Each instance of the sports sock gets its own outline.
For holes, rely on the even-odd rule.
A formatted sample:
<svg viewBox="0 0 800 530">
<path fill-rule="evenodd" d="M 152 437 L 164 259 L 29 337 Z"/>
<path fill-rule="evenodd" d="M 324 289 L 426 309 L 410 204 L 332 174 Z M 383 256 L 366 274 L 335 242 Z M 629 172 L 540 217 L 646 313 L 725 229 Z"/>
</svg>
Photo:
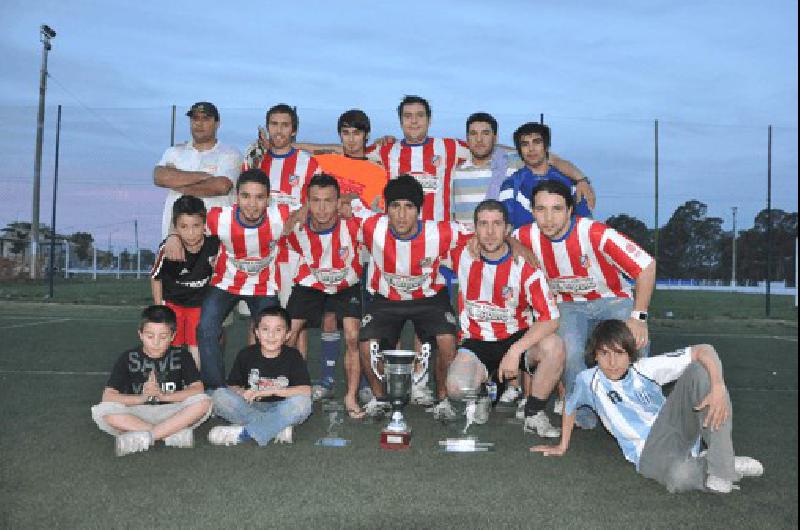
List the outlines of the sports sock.
<svg viewBox="0 0 800 530">
<path fill-rule="evenodd" d="M 533 416 L 539 412 L 545 409 L 546 403 L 547 405 L 547 400 L 539 399 L 533 396 L 528 396 L 525 404 L 524 411 L 525 417 Z"/>
<path fill-rule="evenodd" d="M 328 387 L 333 385 L 335 378 L 335 370 L 336 362 L 338 358 L 341 346 L 341 334 L 338 330 L 334 332 L 325 332 L 321 333 L 321 353 L 320 357 L 321 367 L 321 385 Z"/>
<path fill-rule="evenodd" d="M 250 434 L 248 432 L 246 428 L 243 428 L 239 436 L 239 440 L 240 442 L 244 442 L 251 439 L 252 438 Z"/>
</svg>

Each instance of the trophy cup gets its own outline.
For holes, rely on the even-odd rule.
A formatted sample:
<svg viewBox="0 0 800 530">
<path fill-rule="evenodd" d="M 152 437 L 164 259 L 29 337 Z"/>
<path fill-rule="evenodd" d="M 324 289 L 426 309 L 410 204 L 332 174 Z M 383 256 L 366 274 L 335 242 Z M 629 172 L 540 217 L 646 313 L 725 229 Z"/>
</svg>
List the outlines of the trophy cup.
<svg viewBox="0 0 800 530">
<path fill-rule="evenodd" d="M 409 403 L 412 383 L 418 382 L 427 371 L 430 352 L 429 344 L 424 344 L 420 353 L 404 350 L 387 350 L 380 353 L 378 343 L 373 341 L 370 345 L 370 353 L 371 367 L 376 376 L 382 381 L 386 395 L 392 410 L 389 423 L 382 431 L 380 444 L 382 448 L 391 450 L 406 449 L 410 446 L 411 429 L 408 427 L 401 410 Z M 422 369 L 418 374 L 414 374 L 414 364 L 416 360 L 422 364 Z M 382 372 L 378 366 L 379 362 L 383 363 Z"/>
<path fill-rule="evenodd" d="M 328 425 L 326 436 L 317 440 L 315 445 L 325 447 L 345 447 L 350 444 L 350 440 L 339 437 L 338 430 L 344 421 L 342 415 L 343 408 L 331 407 L 327 410 L 329 419 L 329 427 Z"/>
<path fill-rule="evenodd" d="M 462 389 L 463 400 L 466 404 L 465 414 L 466 418 L 466 424 L 459 436 L 447 438 L 439 441 L 440 449 L 444 452 L 456 452 L 460 453 L 475 452 L 485 452 L 493 450 L 494 444 L 490 442 L 480 442 L 476 436 L 467 436 L 467 431 L 472 424 L 476 422 L 476 414 L 478 414 L 478 393 L 473 389 Z M 483 420 L 479 420 L 478 423 L 484 423 L 488 417 L 487 415 Z"/>
</svg>

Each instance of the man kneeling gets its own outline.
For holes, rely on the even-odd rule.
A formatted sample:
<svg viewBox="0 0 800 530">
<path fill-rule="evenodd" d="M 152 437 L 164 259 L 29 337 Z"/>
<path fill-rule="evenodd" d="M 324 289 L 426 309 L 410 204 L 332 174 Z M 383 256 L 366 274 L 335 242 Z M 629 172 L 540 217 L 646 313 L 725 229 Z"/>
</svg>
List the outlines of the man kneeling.
<svg viewBox="0 0 800 530">
<path fill-rule="evenodd" d="M 607 320 L 598 324 L 588 342 L 586 360 L 591 367 L 579 373 L 573 389 L 568 396 L 562 421 L 563 432 L 560 445 L 554 446 L 536 446 L 530 450 L 560 457 L 567 451 L 577 409 L 584 406 L 593 408 L 605 426 L 617 440 L 627 460 L 633 463 L 639 473 L 662 484 L 672 493 L 697 489 L 726 494 L 739 487 L 733 484 L 744 477 L 761 476 L 764 467 L 751 457 L 735 457 L 731 437 L 732 424 L 730 399 L 724 382 L 720 360 L 714 348 L 709 345 L 696 345 L 663 355 L 637 360 L 636 340 L 628 326 L 620 320 Z M 660 386 L 677 379 L 675 387 L 666 400 Z M 698 454 L 702 441 L 708 449 Z"/>
<path fill-rule="evenodd" d="M 515 380 L 520 367 L 533 374 L 533 382 L 527 390 L 524 429 L 545 437 L 559 437 L 560 431 L 551 425 L 544 408 L 564 369 L 565 353 L 563 342 L 557 335 L 559 313 L 542 272 L 512 253 L 508 213 L 500 202 L 489 199 L 480 203 L 473 214 L 478 256 L 473 257 L 468 249 L 460 246 L 450 254 L 459 282 L 458 302 L 461 344 L 456 357 L 448 370 L 447 385 L 448 395 L 454 398 L 468 398 L 475 395 L 492 374 L 496 373 L 500 382 Z M 483 396 L 478 401 L 475 423 L 486 422 L 491 405 L 487 397 Z"/>
<path fill-rule="evenodd" d="M 297 350 L 285 345 L 290 327 L 289 313 L 281 307 L 270 307 L 263 310 L 253 319 L 257 344 L 245 348 L 240 351 L 229 374 L 227 387 L 220 387 L 212 394 L 214 413 L 233 424 L 229 426 L 217 426 L 211 429 L 208 436 L 210 443 L 218 445 L 234 445 L 252 438 L 262 447 L 274 439 L 278 442 L 292 443 L 292 426 L 304 422 L 312 412 L 310 377 L 305 363 Z"/>
<path fill-rule="evenodd" d="M 116 437 L 116 455 L 121 456 L 148 449 L 158 440 L 164 440 L 166 446 L 181 447 L 193 447 L 193 429 L 207 419 L 211 411 L 211 401 L 205 394 L 198 369 L 190 353 L 184 347 L 171 347 L 177 324 L 175 312 L 167 306 L 155 305 L 147 307 L 142 313 L 139 329 L 141 345 L 122 354 L 114 365 L 102 396 L 102 402 L 92 408 L 92 417 L 100 429 Z"/>
</svg>

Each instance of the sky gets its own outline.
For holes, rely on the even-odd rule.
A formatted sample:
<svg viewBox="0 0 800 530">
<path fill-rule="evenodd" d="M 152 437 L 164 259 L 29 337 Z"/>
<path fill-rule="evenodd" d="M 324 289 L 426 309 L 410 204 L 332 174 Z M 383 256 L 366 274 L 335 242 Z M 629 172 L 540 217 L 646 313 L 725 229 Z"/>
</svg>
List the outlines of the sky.
<svg viewBox="0 0 800 530">
<path fill-rule="evenodd" d="M 219 139 L 242 149 L 252 141 L 268 107 L 283 101 L 297 106 L 300 114 L 299 139 L 335 142 L 335 119 L 346 109 L 358 107 L 370 114 L 375 134 L 401 135 L 395 109 L 405 93 L 428 97 L 433 108 L 432 136 L 463 137 L 465 117 L 478 110 L 492 112 L 500 123 L 500 140 L 509 146 L 514 128 L 543 114 L 553 131 L 553 151 L 577 164 L 592 179 L 598 195 L 597 219 L 625 212 L 654 226 L 654 120 L 659 119 L 659 224 L 663 225 L 678 205 L 698 198 L 731 229 L 731 206 L 739 207 L 738 227 L 751 227 L 754 215 L 766 206 L 767 126 L 773 125 L 772 177 L 773 208 L 797 211 L 797 3 L 786 1 L 525 2 L 423 1 L 353 3 L 322 2 L 137 2 L 42 1 L 35 3 L 5 0 L 0 5 L 0 179 L 0 225 L 30 218 L 41 46 L 37 29 L 44 22 L 57 31 L 50 54 L 40 219 L 50 224 L 54 165 L 56 105 L 63 105 L 59 166 L 57 230 L 61 233 L 91 231 L 100 247 L 133 248 L 135 219 L 141 247 L 156 246 L 165 191 L 152 185 L 152 169 L 170 142 L 171 105 L 177 105 L 176 142 L 188 139 L 186 108 L 197 100 L 215 101 L 223 115 Z"/>
</svg>

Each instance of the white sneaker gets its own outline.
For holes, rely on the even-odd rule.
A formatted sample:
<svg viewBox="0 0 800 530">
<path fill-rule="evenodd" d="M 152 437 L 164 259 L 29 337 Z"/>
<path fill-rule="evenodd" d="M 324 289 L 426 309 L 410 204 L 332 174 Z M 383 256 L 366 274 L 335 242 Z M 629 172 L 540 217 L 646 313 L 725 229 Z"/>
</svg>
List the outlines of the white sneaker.
<svg viewBox="0 0 800 530">
<path fill-rule="evenodd" d="M 312 385 L 312 401 L 316 402 L 323 399 L 328 399 L 334 396 L 333 387 L 329 387 L 322 385 Z"/>
<path fill-rule="evenodd" d="M 293 426 L 288 426 L 282 430 L 277 434 L 273 440 L 274 443 L 279 444 L 293 444 Z"/>
<path fill-rule="evenodd" d="M 491 407 L 491 399 L 487 396 L 482 396 L 477 399 L 474 419 L 474 423 L 481 425 L 487 423 L 490 415 Z"/>
<path fill-rule="evenodd" d="M 364 410 L 367 415 L 374 418 L 384 415 L 389 408 L 388 402 L 384 401 L 380 401 L 374 397 L 364 406 Z"/>
<path fill-rule="evenodd" d="M 738 485 L 733 484 L 733 482 L 728 480 L 723 479 L 712 475 L 708 475 L 706 482 L 706 488 L 710 491 L 717 493 L 724 494 L 730 493 L 731 491 L 740 489 Z"/>
<path fill-rule="evenodd" d="M 535 432 L 538 436 L 546 438 L 558 438 L 561 434 L 560 428 L 554 427 L 550 422 L 544 410 L 542 410 L 532 416 L 526 417 L 524 421 L 523 428 L 524 432 Z"/>
<path fill-rule="evenodd" d="M 116 436 L 115 443 L 115 451 L 117 456 L 121 457 L 129 454 L 148 450 L 153 443 L 153 438 L 151 433 L 147 431 L 135 431 L 133 432 L 127 432 Z"/>
<path fill-rule="evenodd" d="M 525 419 L 525 407 L 526 401 L 527 400 L 523 399 L 518 402 L 517 409 L 515 413 L 515 415 L 516 419 L 523 420 Z"/>
<path fill-rule="evenodd" d="M 499 403 L 505 405 L 510 405 L 517 401 L 520 397 L 522 392 L 520 388 L 514 386 L 508 385 L 499 399 Z"/>
<path fill-rule="evenodd" d="M 447 398 L 444 398 L 438 403 L 433 407 L 430 410 L 433 414 L 434 419 L 438 421 L 453 421 L 458 417 L 456 412 Z"/>
<path fill-rule="evenodd" d="M 760 462 L 753 458 L 745 456 L 736 456 L 734 460 L 734 469 L 737 474 L 742 477 L 758 477 L 763 475 L 764 470 L 763 466 Z"/>
<path fill-rule="evenodd" d="M 194 444 L 194 438 L 192 429 L 185 428 L 163 439 L 165 444 L 165 445 L 170 447 L 185 448 L 192 448 Z"/>
<path fill-rule="evenodd" d="M 554 411 L 553 409 L 554 414 L 559 415 L 563 415 L 564 406 L 565 404 L 564 399 L 560 398 L 557 397 L 554 402 Z"/>
<path fill-rule="evenodd" d="M 434 404 L 435 400 L 432 391 L 427 385 L 427 380 L 426 379 L 415 385 L 412 385 L 411 392 L 410 403 L 412 404 L 424 406 L 430 406 Z"/>
<path fill-rule="evenodd" d="M 226 425 L 222 426 L 215 426 L 209 431 L 208 440 L 211 444 L 229 446 L 239 444 L 241 441 L 241 435 L 244 430 L 244 426 L 234 425 Z"/>
</svg>

